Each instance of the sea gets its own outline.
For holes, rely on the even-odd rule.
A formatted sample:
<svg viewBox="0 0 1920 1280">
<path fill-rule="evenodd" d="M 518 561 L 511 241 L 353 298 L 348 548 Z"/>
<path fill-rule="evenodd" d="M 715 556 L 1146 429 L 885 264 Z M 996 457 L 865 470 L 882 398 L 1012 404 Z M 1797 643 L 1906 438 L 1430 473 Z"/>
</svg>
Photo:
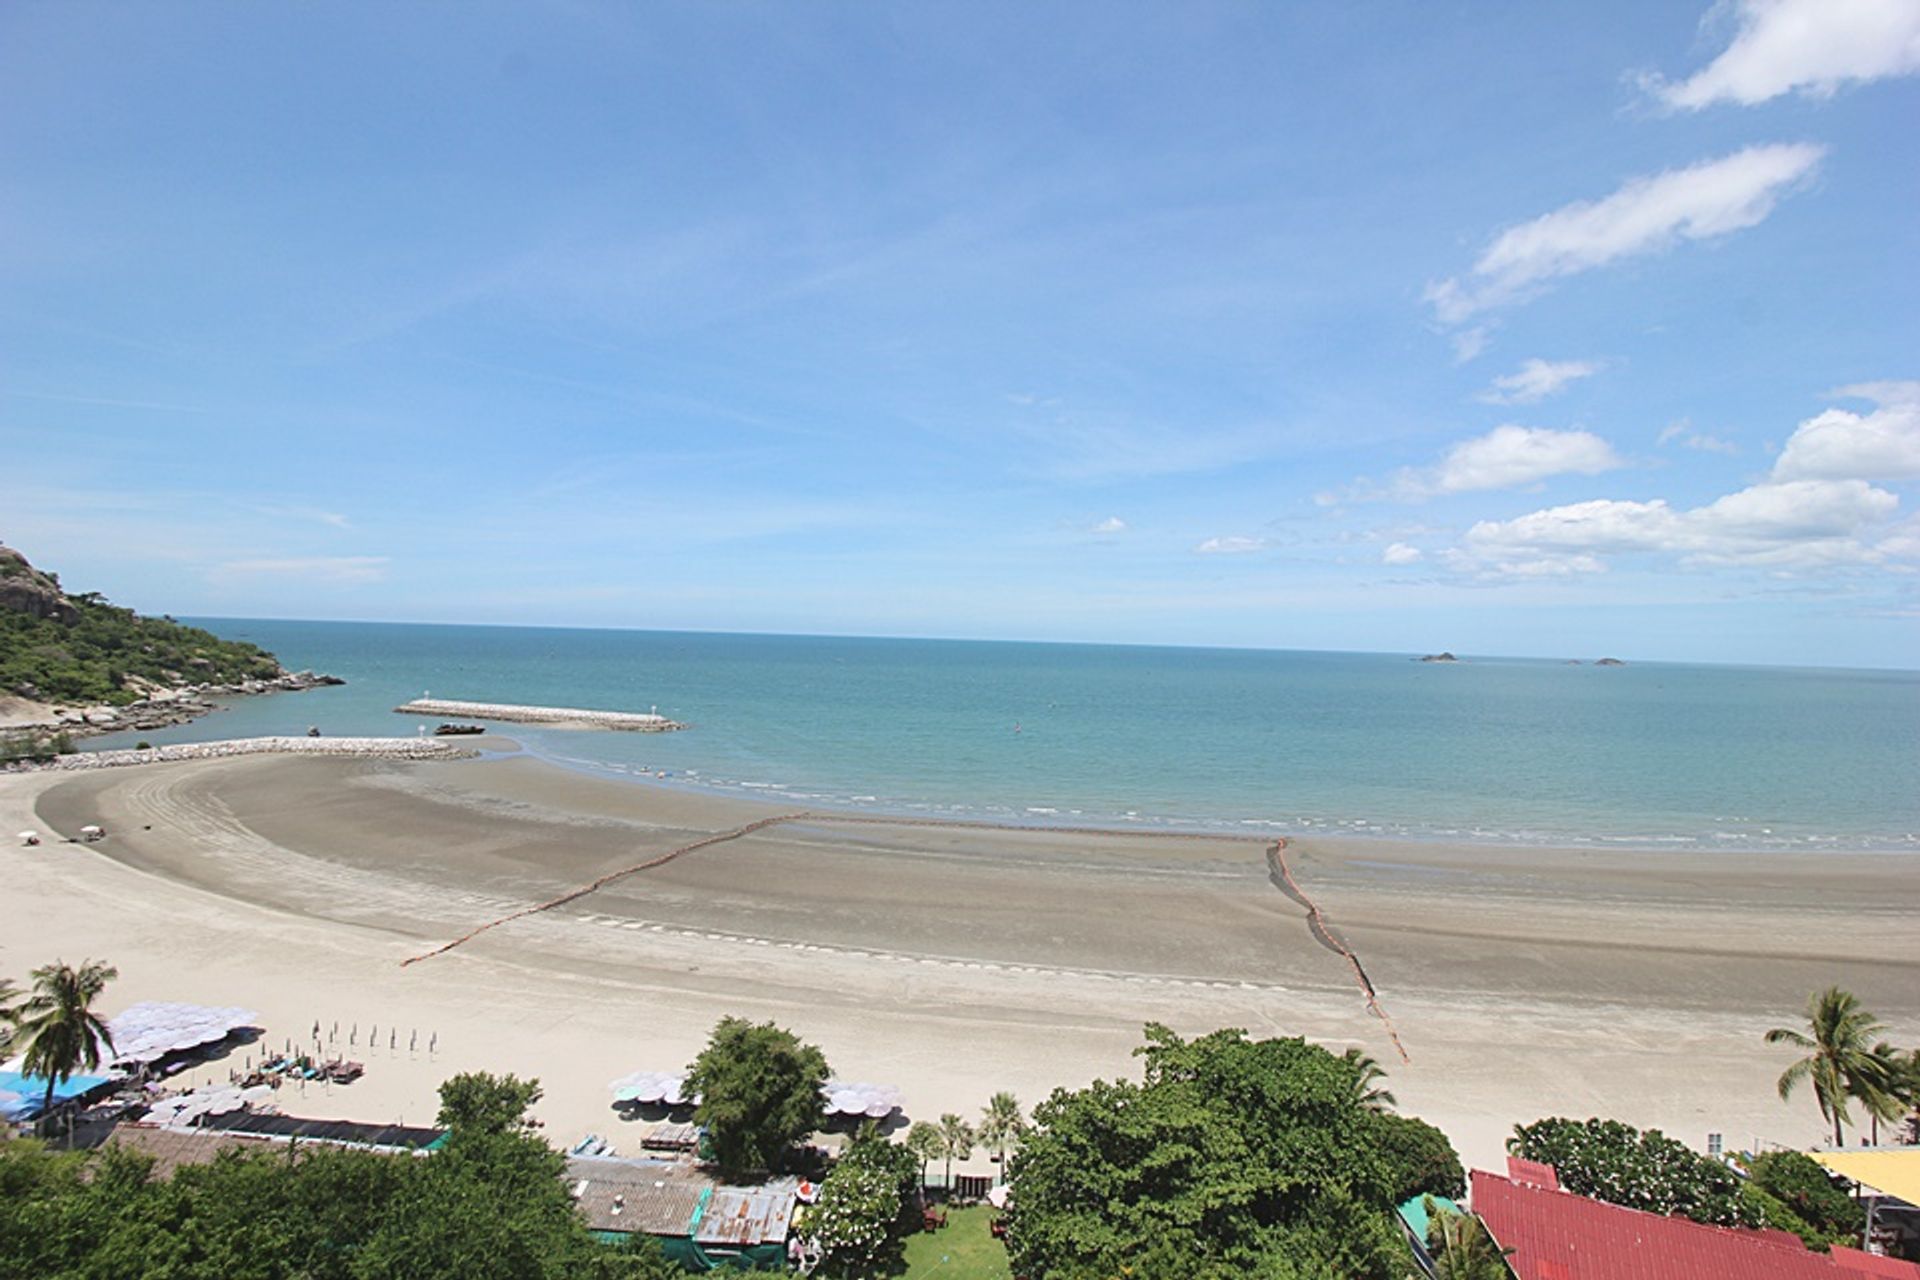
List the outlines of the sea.
<svg viewBox="0 0 1920 1280">
<path fill-rule="evenodd" d="M 662 713 L 691 726 L 680 733 L 646 734 L 491 725 L 537 759 L 596 774 L 800 804 L 1019 823 L 1360 836 L 1561 846 L 1743 851 L 1920 849 L 1920 672 L 1772 668 L 1459 655 L 1457 663 L 1420 662 L 1417 655 L 1039 643 L 198 618 L 194 624 L 271 649 L 288 667 L 338 674 L 344 686 L 238 699 L 192 725 L 87 740 L 86 749 L 271 734 L 416 735 L 433 724 L 392 710 L 417 696 Z"/>
</svg>

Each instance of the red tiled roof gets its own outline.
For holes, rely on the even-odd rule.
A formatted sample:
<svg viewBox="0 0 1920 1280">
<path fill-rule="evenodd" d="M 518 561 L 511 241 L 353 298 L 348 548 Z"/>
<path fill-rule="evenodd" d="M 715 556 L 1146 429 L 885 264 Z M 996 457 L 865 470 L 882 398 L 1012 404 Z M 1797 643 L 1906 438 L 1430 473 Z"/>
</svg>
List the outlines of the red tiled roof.
<svg viewBox="0 0 1920 1280">
<path fill-rule="evenodd" d="M 1920 1266 L 1839 1248 L 1826 1255 L 1810 1252 L 1792 1235 L 1713 1227 L 1618 1206 L 1560 1191 L 1526 1185 L 1483 1171 L 1473 1171 L 1471 1205 L 1500 1245 L 1515 1249 L 1509 1260 L 1521 1280 L 1920 1280 Z"/>
</svg>

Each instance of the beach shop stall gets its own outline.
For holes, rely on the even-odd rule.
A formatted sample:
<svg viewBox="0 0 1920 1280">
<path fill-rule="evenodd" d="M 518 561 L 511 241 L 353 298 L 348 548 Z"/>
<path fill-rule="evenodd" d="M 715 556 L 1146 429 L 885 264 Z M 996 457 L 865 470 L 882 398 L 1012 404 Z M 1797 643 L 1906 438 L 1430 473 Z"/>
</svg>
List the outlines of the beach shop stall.
<svg viewBox="0 0 1920 1280">
<path fill-rule="evenodd" d="M 684 1161 L 577 1156 L 567 1160 L 567 1188 L 592 1230 L 603 1239 L 616 1240 L 641 1232 L 659 1239 L 667 1256 L 691 1272 L 728 1271 L 783 1271 L 800 1182 L 793 1178 L 776 1179 L 756 1186 L 723 1186 Z"/>
</svg>

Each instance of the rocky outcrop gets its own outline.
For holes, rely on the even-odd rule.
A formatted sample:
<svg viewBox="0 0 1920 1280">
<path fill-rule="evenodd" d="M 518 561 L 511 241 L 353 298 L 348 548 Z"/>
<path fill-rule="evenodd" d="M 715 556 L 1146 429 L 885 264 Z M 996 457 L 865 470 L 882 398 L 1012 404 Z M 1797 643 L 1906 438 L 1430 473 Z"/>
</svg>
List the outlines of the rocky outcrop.
<svg viewBox="0 0 1920 1280">
<path fill-rule="evenodd" d="M 1450 652 L 1443 652 L 1436 654 L 1423 655 L 1418 661 L 1425 663 L 1454 663 L 1460 660 Z"/>
<path fill-rule="evenodd" d="M 1627 665 L 1623 661 L 1615 658 L 1607 657 L 1598 660 L 1593 664 L 1597 666 L 1616 667 Z"/>
<path fill-rule="evenodd" d="M 20 552 L 0 543 L 0 610 L 24 613 L 31 617 L 70 623 L 78 618 L 78 610 L 67 598 L 54 578 L 34 568 Z"/>
<path fill-rule="evenodd" d="M 338 677 L 306 671 L 285 673 L 272 679 L 242 681 L 230 684 L 191 684 L 174 688 L 150 687 L 145 699 L 123 706 L 100 705 L 56 708 L 45 723 L 35 727 L 64 732 L 76 737 L 131 730 L 149 731 L 190 722 L 217 709 L 216 698 L 282 692 L 295 692 L 345 683 Z"/>
</svg>

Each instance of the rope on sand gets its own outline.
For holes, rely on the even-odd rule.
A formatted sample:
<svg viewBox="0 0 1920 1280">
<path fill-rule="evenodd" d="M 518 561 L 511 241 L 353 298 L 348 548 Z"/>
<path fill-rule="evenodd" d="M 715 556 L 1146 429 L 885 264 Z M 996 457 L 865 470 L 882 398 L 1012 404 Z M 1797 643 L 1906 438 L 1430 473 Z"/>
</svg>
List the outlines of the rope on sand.
<svg viewBox="0 0 1920 1280">
<path fill-rule="evenodd" d="M 401 961 L 403 967 L 446 953 L 485 932 L 510 921 L 549 910 L 586 896 L 623 877 L 658 867 L 692 852 L 718 844 L 742 838 L 764 829 L 808 816 L 805 812 L 772 816 L 680 846 L 654 858 L 607 874 L 554 898 L 507 914 L 482 924 L 462 936 L 433 949 Z"/>
<path fill-rule="evenodd" d="M 1349 963 L 1371 1013 L 1379 1019 L 1404 1064 L 1411 1061 L 1390 1019 L 1378 1001 L 1376 991 L 1357 955 L 1329 925 L 1322 910 L 1299 886 L 1292 873 L 1286 858 L 1287 840 L 1279 837 L 1266 851 L 1271 878 L 1276 887 L 1307 910 L 1309 930 L 1321 945 L 1341 956 Z"/>
<path fill-rule="evenodd" d="M 402 968 L 441 955 L 500 925 L 576 901 L 623 877 L 655 868 L 701 849 L 736 840 L 769 828 L 798 821 L 844 824 L 887 825 L 1055 832 L 1109 836 L 1147 835 L 1212 840 L 1244 838 L 1173 832 L 1133 832 L 1088 828 L 1005 824 L 967 820 L 907 818 L 878 815 L 823 814 L 801 811 L 771 816 L 686 844 L 649 860 L 610 873 L 549 900 L 498 917 L 441 946 L 402 961 Z M 1322 910 L 1298 885 L 1285 858 L 1288 841 L 1281 836 L 1266 849 L 1271 881 L 1285 894 L 1306 909 L 1309 931 L 1319 943 L 1348 961 L 1370 1012 L 1380 1021 L 1404 1063 L 1411 1060 L 1357 955 L 1330 927 Z"/>
</svg>

